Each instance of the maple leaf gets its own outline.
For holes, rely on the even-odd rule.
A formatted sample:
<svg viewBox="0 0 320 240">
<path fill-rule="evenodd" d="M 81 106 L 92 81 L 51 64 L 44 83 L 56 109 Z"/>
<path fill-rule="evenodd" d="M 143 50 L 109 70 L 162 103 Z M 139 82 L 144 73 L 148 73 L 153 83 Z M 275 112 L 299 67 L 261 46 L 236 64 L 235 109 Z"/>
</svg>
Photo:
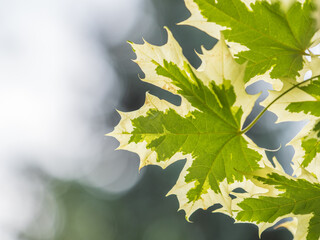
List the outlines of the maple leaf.
<svg viewBox="0 0 320 240">
<path fill-rule="evenodd" d="M 295 158 L 295 159 L 302 167 L 307 169 L 311 172 L 320 177 L 319 165 L 320 157 L 320 93 L 320 83 L 319 78 L 306 86 L 300 88 L 315 99 L 312 101 L 292 102 L 287 106 L 286 110 L 292 113 L 296 113 L 305 114 L 305 119 L 309 119 L 308 127 L 296 138 L 296 152 L 299 153 Z"/>
<path fill-rule="evenodd" d="M 312 163 L 317 166 L 319 166 L 320 154 L 319 156 L 320 150 L 320 120 L 315 126 L 311 134 L 304 138 L 303 139 L 301 145 L 305 153 L 303 157 L 303 160 L 301 165 L 302 167 L 306 168 Z M 316 161 L 312 161 L 315 160 L 318 159 L 317 163 Z M 315 169 L 314 166 L 311 168 Z"/>
<path fill-rule="evenodd" d="M 299 2 L 295 2 L 286 8 L 282 7 L 281 1 L 260 1 L 222 0 L 186 0 L 186 5 L 192 14 L 190 18 L 182 23 L 194 26 L 206 32 L 216 38 L 220 38 L 219 33 L 221 30 L 231 48 L 235 50 L 239 63 L 248 62 L 246 73 L 244 78 L 246 82 L 252 78 L 266 73 L 270 74 L 271 78 L 282 78 L 287 77 L 294 78 L 299 76 L 299 71 L 303 69 L 305 51 L 316 41 L 312 39 L 316 32 L 316 21 L 313 17 L 313 13 L 315 9 L 313 1 L 306 0 L 303 4 Z"/>
<path fill-rule="evenodd" d="M 146 42 L 142 45 L 130 43 L 137 56 L 135 61 L 146 75 L 143 80 L 179 96 L 182 103 L 178 106 L 148 94 L 144 106 L 137 110 L 129 113 L 119 112 L 121 116 L 120 122 L 113 132 L 107 135 L 114 136 L 120 143 L 119 149 L 129 150 L 138 154 L 140 158 L 140 168 L 152 164 L 164 168 L 182 159 L 186 159 L 186 163 L 175 185 L 168 194 L 175 194 L 188 219 L 193 212 L 199 208 L 207 208 L 217 203 L 223 206 L 218 211 L 231 215 L 236 214 L 236 221 L 249 221 L 257 223 L 260 233 L 275 222 L 285 217 L 295 217 L 296 221 L 286 225 L 295 235 L 297 239 L 319 239 L 320 233 L 316 228 L 320 223 L 320 211 L 316 208 L 320 198 L 320 171 L 319 167 L 320 153 L 320 58 L 312 53 L 309 48 L 320 42 L 320 31 L 316 32 L 315 2 L 310 0 L 267 1 L 245 0 L 184 0 L 192 16 L 182 23 L 197 27 L 220 40 L 212 50 L 203 49 L 199 56 L 202 62 L 198 69 L 193 68 L 184 57 L 180 46 L 168 30 L 168 42 L 162 46 L 155 46 Z M 285 174 L 278 162 L 274 169 L 267 161 L 262 149 L 258 148 L 244 133 L 256 123 L 267 109 L 277 114 L 279 121 L 292 121 L 309 120 L 308 124 L 289 144 L 293 145 L 296 152 L 293 160 L 296 179 Z M 242 130 L 244 121 L 250 112 L 257 97 L 246 93 L 245 87 L 262 78 L 273 84 L 274 90 L 270 92 L 269 97 L 260 104 L 265 108 L 251 124 Z M 304 76 L 307 71 L 312 71 L 311 79 L 304 80 Z M 234 193 L 233 189 L 244 188 L 245 193 Z M 305 55 L 311 56 L 311 62 L 307 61 Z M 224 35 L 230 48 L 226 46 Z"/>
<path fill-rule="evenodd" d="M 270 97 L 260 104 L 263 106 L 268 107 L 269 110 L 277 114 L 278 118 L 277 122 L 288 121 L 304 121 L 308 120 L 307 124 L 304 127 L 292 141 L 288 143 L 294 147 L 295 153 L 293 160 L 295 174 L 300 175 L 301 168 L 305 168 L 309 171 L 320 177 L 319 164 L 319 144 L 320 140 L 319 136 L 320 98 L 320 84 L 318 68 L 320 65 L 320 59 L 316 58 L 313 58 L 313 63 L 305 68 L 312 70 L 313 74 L 310 80 L 304 80 L 297 84 L 294 80 L 286 79 L 282 91 L 270 91 Z M 273 102 L 274 98 L 278 101 Z"/>
<path fill-rule="evenodd" d="M 319 159 L 320 156 L 316 156 L 320 151 L 320 145 L 319 147 L 320 141 L 320 83 L 319 77 L 313 81 L 309 85 L 299 88 L 303 91 L 307 93 L 314 98 L 312 101 L 308 101 L 292 102 L 286 106 L 286 110 L 292 113 L 301 113 L 305 115 L 305 119 L 309 119 L 309 126 L 310 130 L 304 133 L 305 136 L 303 136 L 301 142 L 301 147 L 303 148 L 305 155 L 304 153 L 302 164 L 301 162 L 302 167 L 307 168 L 310 163 L 317 157 Z M 318 59 L 314 59 L 315 62 L 320 60 Z M 314 164 L 318 165 L 315 161 Z M 315 166 L 312 166 L 313 170 Z M 313 74 L 318 74 L 317 72 Z M 315 67 L 318 68 L 318 66 Z"/>
<path fill-rule="evenodd" d="M 187 158 L 186 163 L 176 184 L 169 193 L 177 195 L 181 209 L 185 210 L 187 219 L 197 208 L 207 208 L 219 202 L 223 207 L 221 211 L 232 215 L 230 192 L 239 186 L 256 194 L 263 190 L 254 186 L 251 181 L 245 179 L 241 171 L 257 171 L 263 153 L 241 131 L 242 124 L 250 112 L 257 97 L 246 93 L 243 78 L 246 66 L 236 63 L 223 39 L 218 42 L 212 50 L 203 49 L 203 54 L 199 54 L 203 64 L 196 70 L 186 60 L 179 45 L 168 30 L 168 42 L 162 46 L 155 46 L 148 43 L 132 45 L 137 57 L 135 61 L 145 73 L 144 81 L 148 82 L 176 94 L 181 97 L 181 104 L 176 106 L 147 93 L 145 105 L 137 111 L 127 113 L 121 112 L 121 122 L 110 135 L 118 139 L 120 143 L 119 148 L 135 152 L 140 156 L 140 167 L 151 164 L 158 165 L 164 168 L 180 159 Z"/>
<path fill-rule="evenodd" d="M 262 196 L 258 198 L 248 198 L 242 201 L 239 205 L 242 210 L 237 217 L 237 221 L 254 221 L 259 227 L 260 234 L 265 229 L 273 225 L 277 221 L 287 217 L 295 217 L 297 221 L 282 225 L 289 229 L 297 239 L 319 239 L 320 230 L 319 232 L 315 226 L 320 223 L 320 213 L 317 207 L 320 198 L 319 185 L 320 173 L 319 169 L 320 151 L 319 145 L 320 141 L 320 101 L 320 94 L 319 67 L 320 62 L 318 58 L 313 58 L 313 63 L 306 66 L 307 70 L 312 70 L 313 76 L 306 80 L 301 80 L 299 84 L 293 80 L 287 79 L 282 90 L 269 92 L 271 97 L 261 104 L 278 115 L 278 121 L 285 121 L 309 120 L 303 129 L 289 144 L 293 145 L 295 150 L 293 161 L 296 178 L 291 177 L 275 171 L 271 171 L 266 168 L 258 173 L 250 173 L 257 179 L 267 186 L 273 185 L 282 192 L 278 193 L 272 192 L 277 196 Z"/>
<path fill-rule="evenodd" d="M 274 186 L 279 191 L 278 196 L 273 197 L 267 196 L 260 196 L 257 198 L 248 198 L 239 203 L 240 210 L 236 217 L 237 220 L 242 221 L 249 221 L 254 222 L 258 225 L 266 225 L 266 227 L 273 225 L 274 223 L 283 218 L 292 217 L 296 218 L 297 223 L 293 222 L 294 227 L 290 229 L 293 232 L 295 240 L 318 240 L 320 236 L 320 212 L 319 208 L 320 198 L 320 184 L 317 178 L 312 181 L 308 181 L 304 179 L 296 179 L 292 177 L 283 175 L 276 173 L 270 173 L 265 176 L 256 176 L 255 178 L 259 181 L 265 184 Z"/>
</svg>

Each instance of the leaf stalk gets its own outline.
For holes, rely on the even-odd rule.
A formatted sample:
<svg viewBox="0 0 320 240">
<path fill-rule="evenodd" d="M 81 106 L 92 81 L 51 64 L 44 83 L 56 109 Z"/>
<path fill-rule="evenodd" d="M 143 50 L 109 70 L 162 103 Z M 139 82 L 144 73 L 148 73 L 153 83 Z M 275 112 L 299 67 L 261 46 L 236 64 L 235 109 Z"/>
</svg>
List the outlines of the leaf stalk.
<svg viewBox="0 0 320 240">
<path fill-rule="evenodd" d="M 259 120 L 268 109 L 271 106 L 277 101 L 285 95 L 294 89 L 302 85 L 315 79 L 320 77 L 320 75 L 316 75 L 304 81 L 294 85 L 290 88 L 285 91 L 277 97 L 262 110 L 256 117 L 247 127 L 240 131 L 240 134 L 243 134 L 250 130 Z"/>
</svg>

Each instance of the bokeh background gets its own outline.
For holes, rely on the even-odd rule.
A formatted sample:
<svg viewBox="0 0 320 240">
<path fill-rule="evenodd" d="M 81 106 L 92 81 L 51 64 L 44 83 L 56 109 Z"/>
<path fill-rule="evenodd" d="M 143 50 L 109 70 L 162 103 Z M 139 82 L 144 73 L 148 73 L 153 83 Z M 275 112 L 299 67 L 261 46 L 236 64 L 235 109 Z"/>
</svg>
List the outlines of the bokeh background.
<svg viewBox="0 0 320 240">
<path fill-rule="evenodd" d="M 22 0 L 0 0 L 0 193 L 0 240 L 199 240 L 259 240 L 257 227 L 250 224 L 234 224 L 232 219 L 224 215 L 210 213 L 216 206 L 205 211 L 200 209 L 191 217 L 192 223 L 185 221 L 184 212 L 177 212 L 178 202 L 174 196 L 164 197 L 175 182 L 184 164 L 183 160 L 163 170 L 158 167 L 151 166 L 138 171 L 138 158 L 136 154 L 123 151 L 113 151 L 118 145 L 117 141 L 103 135 L 112 131 L 120 118 L 115 110 L 132 111 L 142 106 L 147 91 L 174 103 L 179 103 L 178 97 L 138 80 L 143 74 L 136 64 L 131 61 L 135 56 L 126 40 L 142 44 L 142 37 L 152 44 L 164 44 L 167 37 L 163 27 L 168 26 L 184 49 L 184 53 L 195 68 L 201 64 L 194 50 L 201 52 L 200 47 L 212 48 L 217 41 L 196 28 L 175 25 L 190 16 L 182 0 Z M 266 152 L 270 158 L 276 155 L 287 171 L 292 171 L 288 163 L 294 152 L 292 147 L 285 145 L 301 128 L 301 123 L 284 123 L 274 124 L 277 116 L 268 112 L 248 134 L 261 147 L 281 150 Z M 266 230 L 262 235 L 263 240 L 292 239 L 292 235 L 285 229 Z M 269 85 L 261 83 L 247 89 L 252 93 L 263 92 L 260 101 L 266 96 Z M 261 110 L 261 106 L 257 103 L 246 124 Z"/>
</svg>

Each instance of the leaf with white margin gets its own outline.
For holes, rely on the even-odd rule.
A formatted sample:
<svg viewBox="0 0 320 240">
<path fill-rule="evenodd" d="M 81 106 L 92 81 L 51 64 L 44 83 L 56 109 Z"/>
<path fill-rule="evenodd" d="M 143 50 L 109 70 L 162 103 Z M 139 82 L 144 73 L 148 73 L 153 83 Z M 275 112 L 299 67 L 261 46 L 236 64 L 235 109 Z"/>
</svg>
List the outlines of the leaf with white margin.
<svg viewBox="0 0 320 240">
<path fill-rule="evenodd" d="M 305 154 L 304 153 L 302 164 L 301 162 L 302 167 L 307 168 L 311 163 L 311 170 L 312 168 L 314 173 L 314 169 L 317 169 L 317 176 L 319 173 L 319 169 L 318 169 L 320 158 L 320 121 L 318 121 L 316 125 L 314 127 L 310 134 L 302 139 L 302 143 L 301 145 L 303 149 Z"/>
<path fill-rule="evenodd" d="M 295 174 L 300 175 L 301 173 L 301 167 L 305 167 L 309 171 L 320 177 L 318 146 L 319 141 L 319 137 L 317 137 L 316 126 L 319 120 L 320 114 L 320 82 L 318 77 L 319 73 L 320 59 L 313 57 L 311 63 L 308 63 L 305 67 L 305 72 L 310 69 L 312 72 L 312 77 L 317 77 L 311 81 L 304 81 L 303 78 L 299 80 L 300 84 L 293 80 L 287 79 L 284 83 L 284 88 L 280 91 L 271 91 L 269 96 L 261 105 L 265 107 L 269 106 L 268 109 L 273 112 L 278 116 L 277 122 L 290 121 L 304 121 L 308 120 L 308 122 L 304 127 L 292 141 L 288 143 L 294 147 L 295 153 L 293 160 L 293 167 L 296 171 Z M 276 98 L 279 98 L 279 99 L 270 106 L 268 105 Z M 293 86 L 299 84 L 300 86 L 292 89 Z M 282 95 L 286 92 L 288 92 L 284 95 Z"/>
<path fill-rule="evenodd" d="M 300 154 L 300 158 L 294 158 L 301 166 L 309 171 L 319 178 L 320 178 L 320 170 L 319 166 L 320 162 L 320 77 L 319 79 L 315 80 L 307 86 L 300 88 L 315 98 L 317 100 L 289 104 L 287 108 L 288 111 L 293 112 L 304 113 L 309 121 L 307 126 L 307 130 L 304 134 L 299 136 L 296 141 L 299 146 L 296 146 L 297 150 L 296 152 Z"/>
<path fill-rule="evenodd" d="M 276 227 L 279 225 L 275 225 L 278 221 L 283 220 L 284 217 L 279 217 L 273 222 L 267 223 L 269 222 L 260 222 L 260 223 L 252 221 L 237 219 L 237 215 L 242 209 L 237 205 L 245 199 L 250 198 L 256 198 L 260 196 L 268 197 L 272 197 L 277 196 L 281 193 L 275 186 L 266 184 L 258 180 L 257 181 L 257 177 L 267 177 L 268 174 L 274 173 L 281 174 L 279 175 L 285 174 L 283 169 L 281 165 L 275 157 L 273 159 L 273 164 L 268 160 L 264 158 L 263 167 L 253 172 L 243 172 L 244 176 L 253 183 L 256 188 L 265 189 L 264 193 L 261 191 L 257 194 L 247 193 L 249 192 L 241 193 L 233 193 L 237 198 L 233 200 L 232 205 L 233 212 L 233 216 L 235 220 L 235 223 L 253 223 L 258 226 L 259 236 L 260 238 L 263 231 L 271 227 Z M 296 229 L 294 223 L 290 222 L 290 223 L 286 222 L 286 226 L 282 226 L 288 228 L 288 230 L 295 232 Z M 311 181 L 314 181 L 314 177 L 312 175 Z"/>
<path fill-rule="evenodd" d="M 320 184 L 317 178 L 314 182 L 299 178 L 295 178 L 274 172 L 273 173 L 269 173 L 265 176 L 256 176 L 255 178 L 259 181 L 265 184 L 274 186 L 279 192 L 278 196 L 260 196 L 256 198 L 248 198 L 239 203 L 240 210 L 236 217 L 237 220 L 254 222 L 258 224 L 266 224 L 270 226 L 282 218 L 292 217 L 297 220 L 287 226 L 293 234 L 295 240 L 318 240 L 320 236 L 320 210 L 319 206 L 320 196 Z"/>
<path fill-rule="evenodd" d="M 299 76 L 299 72 L 303 67 L 303 55 L 307 48 L 311 46 L 311 40 L 316 31 L 315 25 L 315 21 L 312 16 L 314 9 L 310 1 L 305 1 L 303 5 L 299 2 L 295 2 L 285 11 L 283 5 L 283 1 L 256 1 L 224 0 L 219 1 L 205 0 L 189 0 L 185 3 L 192 14 L 190 18 L 182 23 L 191 25 L 201 29 L 214 37 L 219 38 L 218 32 L 222 30 L 232 49 L 236 49 L 237 56 L 240 63 L 244 62 L 248 62 L 245 78 L 245 82 L 260 75 L 264 76 L 269 74 L 271 78 L 294 77 Z M 277 81 L 275 87 L 280 87 Z M 265 79 L 271 83 L 270 79 Z"/>
<path fill-rule="evenodd" d="M 217 203 L 221 204 L 225 213 L 231 214 L 232 210 L 230 208 L 232 200 L 229 194 L 234 188 L 241 187 L 249 191 L 254 190 L 256 194 L 263 191 L 253 186 L 252 182 L 245 179 L 241 172 L 259 170 L 262 151 L 253 144 L 250 139 L 241 133 L 241 127 L 258 96 L 253 96 L 246 93 L 243 78 L 246 66 L 236 63 L 224 41 L 220 40 L 212 50 L 206 51 L 200 56 L 202 64 L 198 70 L 194 69 L 183 56 L 182 51 L 170 32 L 168 30 L 168 42 L 163 46 L 154 46 L 148 43 L 132 45 L 137 57 L 136 61 L 144 72 L 146 81 L 179 95 L 183 101 L 179 107 L 151 95 L 147 94 L 145 105 L 137 111 L 126 113 L 120 113 L 122 118 L 119 124 L 111 134 L 121 143 L 119 148 L 138 153 L 141 159 L 140 168 L 149 164 L 158 165 L 164 168 L 180 159 L 187 158 L 186 164 L 176 184 L 169 193 L 177 195 L 181 209 L 185 210 L 187 219 L 198 208 L 207 208 Z"/>
<path fill-rule="evenodd" d="M 221 34 L 220 36 L 221 31 L 226 29 L 226 27 L 221 26 L 213 22 L 209 22 L 203 17 L 199 8 L 197 4 L 192 0 L 184 0 L 185 4 L 191 15 L 189 18 L 177 24 L 186 25 L 192 26 L 201 30 L 216 39 L 221 39 Z M 270 76 L 270 71 L 266 74 L 254 76 L 249 82 L 249 85 L 253 83 L 262 79 L 267 82 L 272 84 L 273 89 L 278 89 L 279 91 L 282 87 L 282 84 L 280 80 L 272 79 Z M 225 40 L 228 45 L 233 56 L 239 52 L 248 50 L 248 48 L 244 46 L 237 43 L 231 42 Z M 255 0 L 251 1 L 247 0 L 243 1 L 249 8 L 251 2 L 255 2 Z"/>
</svg>

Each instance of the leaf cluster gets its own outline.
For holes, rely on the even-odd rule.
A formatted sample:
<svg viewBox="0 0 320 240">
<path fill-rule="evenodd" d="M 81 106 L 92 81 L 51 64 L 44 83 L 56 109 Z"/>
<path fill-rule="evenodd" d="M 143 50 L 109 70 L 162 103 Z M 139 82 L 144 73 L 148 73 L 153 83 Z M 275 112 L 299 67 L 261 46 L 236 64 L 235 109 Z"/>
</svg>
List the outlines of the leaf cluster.
<svg viewBox="0 0 320 240">
<path fill-rule="evenodd" d="M 146 42 L 142 44 L 131 44 L 137 56 L 135 61 L 146 75 L 143 80 L 179 96 L 182 104 L 176 106 L 147 93 L 145 105 L 133 112 L 120 112 L 121 120 L 110 135 L 115 137 L 120 143 L 119 149 L 135 152 L 140 156 L 140 167 L 152 164 L 164 168 L 181 159 L 186 159 L 186 163 L 175 185 L 168 194 L 176 194 L 181 209 L 185 211 L 187 221 L 193 212 L 200 208 L 205 209 L 218 203 L 222 206 L 218 211 L 234 217 L 236 221 L 257 223 L 261 232 L 283 218 L 292 217 L 293 221 L 282 225 L 289 229 L 297 239 L 320 240 L 320 170 L 319 166 L 320 156 L 320 59 L 311 49 L 320 43 L 318 19 L 320 3 L 315 0 L 270 1 L 266 0 L 184 0 L 191 14 L 190 18 L 181 23 L 193 26 L 220 40 L 211 50 L 203 49 L 199 56 L 203 64 L 196 70 L 183 55 L 181 48 L 168 29 L 168 42 L 162 46 L 155 46 Z M 267 109 L 278 115 L 278 121 L 287 121 L 308 120 L 308 124 L 291 142 L 295 149 L 295 155 L 292 161 L 294 177 L 286 174 L 276 160 L 276 167 L 269 162 L 263 149 L 259 148 L 245 133 L 253 127 Z M 260 96 L 247 94 L 245 87 L 261 79 L 272 84 L 274 89 L 262 104 L 265 108 L 247 127 L 243 128 L 243 123 L 251 111 L 255 101 Z M 234 193 L 236 188 L 242 188 L 244 193 Z M 311 72 L 312 76 L 306 79 L 306 72 Z"/>
</svg>

